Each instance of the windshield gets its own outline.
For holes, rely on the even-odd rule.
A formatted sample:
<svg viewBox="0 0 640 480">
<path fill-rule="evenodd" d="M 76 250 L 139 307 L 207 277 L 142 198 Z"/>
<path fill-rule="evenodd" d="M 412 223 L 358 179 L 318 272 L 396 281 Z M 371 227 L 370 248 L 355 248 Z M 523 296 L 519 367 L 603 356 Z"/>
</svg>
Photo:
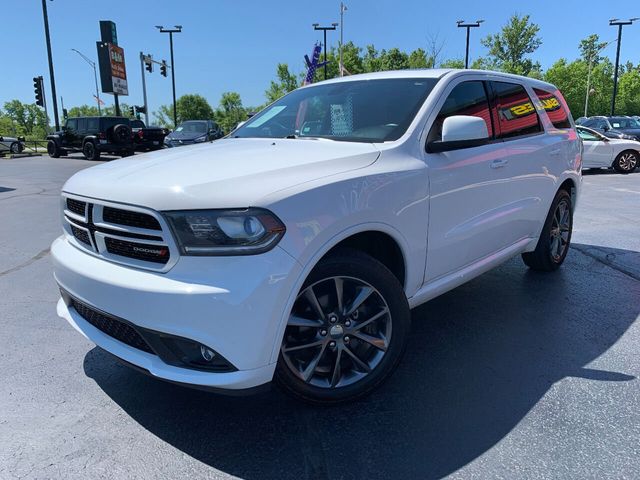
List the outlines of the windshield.
<svg viewBox="0 0 640 480">
<path fill-rule="evenodd" d="M 640 123 L 633 118 L 615 117 L 610 119 L 610 123 L 611 123 L 613 128 L 640 128 Z"/>
<path fill-rule="evenodd" d="M 402 136 L 438 80 L 433 78 L 403 78 L 395 79 L 363 80 L 324 84 L 296 90 L 275 102 L 235 131 L 233 135 L 238 138 L 291 138 L 318 137 L 341 141 L 364 142 L 380 142 L 396 140 Z"/>
<path fill-rule="evenodd" d="M 203 133 L 207 131 L 207 123 L 205 122 L 188 121 L 183 123 L 175 129 L 176 132 L 197 133 Z"/>
</svg>

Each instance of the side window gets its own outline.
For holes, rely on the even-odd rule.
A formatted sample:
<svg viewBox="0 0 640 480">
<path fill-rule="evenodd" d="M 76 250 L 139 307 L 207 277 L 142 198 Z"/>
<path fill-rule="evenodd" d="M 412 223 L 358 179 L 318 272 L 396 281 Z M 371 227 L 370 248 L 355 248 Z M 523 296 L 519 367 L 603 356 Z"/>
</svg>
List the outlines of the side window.
<svg viewBox="0 0 640 480">
<path fill-rule="evenodd" d="M 567 129 L 572 127 L 569 119 L 569 114 L 558 98 L 553 94 L 544 90 L 538 89 L 534 89 L 535 94 L 537 95 L 554 127 L 558 129 Z"/>
<path fill-rule="evenodd" d="M 479 81 L 470 81 L 460 83 L 451 91 L 434 122 L 428 136 L 428 142 L 438 141 L 442 141 L 442 127 L 445 119 L 450 116 L 461 115 L 475 116 L 481 118 L 485 121 L 490 138 L 493 137 L 493 128 L 488 100 L 483 82 Z"/>
<path fill-rule="evenodd" d="M 87 130 L 90 131 L 98 131 L 99 129 L 99 119 L 97 118 L 91 118 L 87 119 Z"/>
<path fill-rule="evenodd" d="M 584 130 L 579 129 L 581 130 L 578 130 L 578 134 L 582 140 L 587 141 L 598 141 L 601 139 L 600 138 L 593 134 Z"/>
<path fill-rule="evenodd" d="M 78 131 L 83 132 L 85 132 L 87 129 L 87 119 L 85 118 L 80 118 L 82 119 L 78 119 Z"/>
<path fill-rule="evenodd" d="M 71 132 L 76 132 L 78 129 L 77 119 L 69 119 L 67 120 L 66 129 Z"/>
<path fill-rule="evenodd" d="M 512 138 L 537 133 L 542 131 L 538 115 L 532 102 L 523 86 L 518 84 L 503 82 L 492 82 L 496 95 L 496 103 L 501 134 L 501 138 Z"/>
</svg>

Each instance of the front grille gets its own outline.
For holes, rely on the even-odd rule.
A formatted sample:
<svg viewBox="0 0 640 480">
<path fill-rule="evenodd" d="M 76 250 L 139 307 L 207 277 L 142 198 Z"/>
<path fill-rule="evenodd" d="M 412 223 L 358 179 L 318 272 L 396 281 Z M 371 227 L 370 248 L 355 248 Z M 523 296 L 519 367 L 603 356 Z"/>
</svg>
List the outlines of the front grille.
<svg viewBox="0 0 640 480">
<path fill-rule="evenodd" d="M 103 220 L 109 223 L 153 230 L 161 230 L 161 227 L 157 219 L 150 215 L 144 213 L 104 206 L 103 211 Z"/>
<path fill-rule="evenodd" d="M 166 264 L 169 259 L 169 251 L 168 246 L 147 244 L 125 241 L 109 237 L 105 238 L 105 244 L 108 252 L 113 254 L 135 259 L 162 264 Z"/>
<path fill-rule="evenodd" d="M 67 209 L 72 212 L 76 214 L 84 217 L 85 213 L 86 202 L 81 201 L 69 198 L 67 198 L 66 201 Z"/>
<path fill-rule="evenodd" d="M 95 327 L 111 337 L 134 348 L 153 354 L 156 354 L 147 343 L 133 327 L 111 316 L 105 314 L 73 298 L 71 298 L 71 305 L 82 318 Z"/>
<path fill-rule="evenodd" d="M 81 242 L 89 246 L 91 246 L 90 238 L 89 237 L 88 233 L 84 230 L 78 228 L 72 224 L 71 225 L 71 229 L 75 238 Z"/>
</svg>

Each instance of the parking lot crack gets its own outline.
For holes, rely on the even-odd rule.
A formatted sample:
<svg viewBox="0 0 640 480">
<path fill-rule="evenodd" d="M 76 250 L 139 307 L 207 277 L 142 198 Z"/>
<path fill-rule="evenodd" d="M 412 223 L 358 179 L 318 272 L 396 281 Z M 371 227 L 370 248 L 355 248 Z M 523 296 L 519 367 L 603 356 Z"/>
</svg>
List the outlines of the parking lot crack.
<svg viewBox="0 0 640 480">
<path fill-rule="evenodd" d="M 16 266 L 4 271 L 0 272 L 0 277 L 14 273 L 28 266 L 33 263 L 49 254 L 50 250 L 49 248 L 41 251 L 37 254 L 28 260 Z"/>
<path fill-rule="evenodd" d="M 575 244 L 570 247 L 610 268 L 619 272 L 637 281 L 640 281 L 640 275 L 613 262 L 610 256 L 611 254 L 604 251 L 595 246 L 589 246 L 587 249 L 582 246 L 576 246 Z M 591 250 L 594 250 L 600 253 L 601 255 L 594 254 Z"/>
</svg>

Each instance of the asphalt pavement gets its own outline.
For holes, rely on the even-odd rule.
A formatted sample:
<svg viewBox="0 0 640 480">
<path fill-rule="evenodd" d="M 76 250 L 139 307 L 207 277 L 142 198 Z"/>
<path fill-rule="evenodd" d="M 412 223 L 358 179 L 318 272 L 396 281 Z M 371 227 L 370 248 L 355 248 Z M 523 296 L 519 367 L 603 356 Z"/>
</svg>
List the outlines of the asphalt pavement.
<svg viewBox="0 0 640 480">
<path fill-rule="evenodd" d="M 49 245 L 60 232 L 59 193 L 63 182 L 76 171 L 93 165 L 80 157 L 53 159 L 42 157 L 0 160 L 0 478 L 121 479 L 136 478 L 352 479 L 426 479 L 447 477 L 465 479 L 640 478 L 640 456 L 640 174 L 589 173 L 584 175 L 584 189 L 575 217 L 574 244 L 563 267 L 553 275 L 529 272 L 518 258 L 414 310 L 411 344 L 398 370 L 382 388 L 362 401 L 341 407 L 319 408 L 300 404 L 275 389 L 254 397 L 225 397 L 161 382 L 125 367 L 81 336 L 54 313 L 58 294 L 52 275 Z"/>
</svg>

